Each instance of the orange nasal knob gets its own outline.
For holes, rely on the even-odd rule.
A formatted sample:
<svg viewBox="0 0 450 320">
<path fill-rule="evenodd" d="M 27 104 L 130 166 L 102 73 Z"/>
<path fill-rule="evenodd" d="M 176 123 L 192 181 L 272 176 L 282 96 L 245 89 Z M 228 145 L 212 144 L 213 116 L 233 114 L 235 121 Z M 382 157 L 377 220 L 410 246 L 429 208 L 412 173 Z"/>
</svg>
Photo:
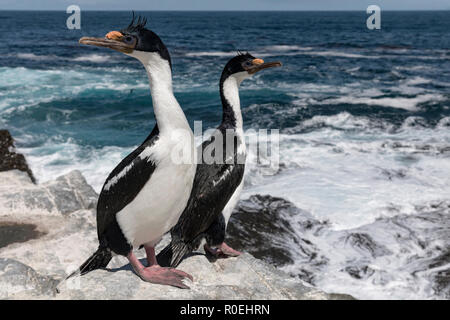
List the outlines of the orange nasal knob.
<svg viewBox="0 0 450 320">
<path fill-rule="evenodd" d="M 117 40 L 123 37 L 123 34 L 120 32 L 116 31 L 112 31 L 108 33 L 107 33 L 105 37 L 108 39 L 113 40 Z"/>
<path fill-rule="evenodd" d="M 253 65 L 259 65 L 264 63 L 264 60 L 260 59 L 255 59 L 252 61 Z"/>
</svg>

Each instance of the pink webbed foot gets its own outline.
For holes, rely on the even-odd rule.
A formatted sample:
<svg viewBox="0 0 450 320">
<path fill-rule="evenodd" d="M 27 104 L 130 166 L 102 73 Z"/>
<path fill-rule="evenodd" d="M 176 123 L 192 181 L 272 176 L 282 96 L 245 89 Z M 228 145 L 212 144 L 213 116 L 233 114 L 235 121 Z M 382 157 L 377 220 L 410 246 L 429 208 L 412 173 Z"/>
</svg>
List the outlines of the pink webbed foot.
<svg viewBox="0 0 450 320">
<path fill-rule="evenodd" d="M 185 289 L 190 289 L 187 285 L 182 282 L 182 280 L 187 278 L 193 281 L 193 277 L 183 271 L 172 268 L 161 267 L 156 263 L 156 259 L 154 255 L 154 248 L 149 247 L 147 251 L 147 259 L 150 266 L 144 267 L 142 264 L 132 252 L 129 253 L 127 257 L 138 276 L 143 280 L 152 283 L 165 285 L 169 285 L 180 288 Z"/>
<path fill-rule="evenodd" d="M 206 243 L 204 246 L 204 250 L 212 255 L 217 258 L 221 258 L 236 257 L 242 254 L 238 251 L 228 246 L 224 241 L 221 245 L 216 248 L 213 248 L 209 247 Z"/>
<path fill-rule="evenodd" d="M 184 289 L 190 289 L 182 280 L 187 278 L 193 281 L 193 277 L 183 271 L 172 268 L 161 267 L 157 265 L 153 265 L 153 266 L 142 269 L 137 272 L 141 279 L 151 283 L 164 285 L 168 285 Z"/>
</svg>

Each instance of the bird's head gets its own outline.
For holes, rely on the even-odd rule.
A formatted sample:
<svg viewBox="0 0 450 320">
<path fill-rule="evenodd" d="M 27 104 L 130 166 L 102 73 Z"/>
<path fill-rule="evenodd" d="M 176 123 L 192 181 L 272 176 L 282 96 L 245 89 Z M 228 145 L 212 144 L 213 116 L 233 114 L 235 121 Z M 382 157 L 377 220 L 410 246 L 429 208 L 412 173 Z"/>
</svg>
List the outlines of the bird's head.
<svg viewBox="0 0 450 320">
<path fill-rule="evenodd" d="M 83 44 L 109 48 L 118 51 L 136 58 L 145 64 L 149 64 L 152 60 L 165 59 L 171 67 L 171 61 L 168 49 L 166 47 L 157 34 L 145 27 L 147 20 L 138 16 L 137 20 L 133 12 L 133 18 L 130 24 L 125 28 L 119 31 L 112 31 L 107 33 L 104 38 L 82 37 L 79 41 L 79 43 Z"/>
<path fill-rule="evenodd" d="M 229 60 L 224 69 L 222 74 L 222 78 L 225 79 L 229 77 L 235 77 L 238 82 L 239 83 L 245 79 L 250 77 L 256 73 L 267 68 L 278 67 L 282 65 L 280 61 L 268 62 L 264 62 L 264 60 L 255 57 L 249 53 L 243 53 L 239 52 L 236 56 Z"/>
</svg>

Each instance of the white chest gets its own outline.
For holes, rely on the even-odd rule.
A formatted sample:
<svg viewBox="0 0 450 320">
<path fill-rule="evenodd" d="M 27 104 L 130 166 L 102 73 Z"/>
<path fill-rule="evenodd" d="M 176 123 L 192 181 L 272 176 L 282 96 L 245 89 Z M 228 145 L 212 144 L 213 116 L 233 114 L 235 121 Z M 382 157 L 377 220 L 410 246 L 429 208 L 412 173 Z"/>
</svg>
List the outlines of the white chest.
<svg viewBox="0 0 450 320">
<path fill-rule="evenodd" d="M 184 158 L 179 156 L 184 153 L 187 159 L 186 154 L 192 155 L 195 149 L 190 135 L 176 136 L 161 136 L 153 146 L 146 149 L 141 153 L 141 157 L 147 157 L 156 164 L 156 168 L 151 177 L 132 202 L 122 209 L 116 216 L 119 225 L 129 243 L 135 246 L 147 243 L 153 245 L 157 243 L 161 237 L 173 227 L 177 222 L 187 203 L 191 191 L 196 168 L 195 162 L 190 161 L 182 162 Z"/>
</svg>

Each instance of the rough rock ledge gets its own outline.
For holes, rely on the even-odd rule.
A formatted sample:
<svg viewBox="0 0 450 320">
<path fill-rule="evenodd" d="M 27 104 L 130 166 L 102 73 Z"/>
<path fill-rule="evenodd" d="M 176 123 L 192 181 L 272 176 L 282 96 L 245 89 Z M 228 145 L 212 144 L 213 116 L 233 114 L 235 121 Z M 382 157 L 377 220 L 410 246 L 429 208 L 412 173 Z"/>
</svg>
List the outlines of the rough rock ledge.
<svg viewBox="0 0 450 320">
<path fill-rule="evenodd" d="M 143 282 L 135 275 L 124 257 L 114 257 L 107 270 L 97 270 L 82 277 L 76 277 L 59 285 L 60 294 L 55 293 L 55 286 L 64 276 L 77 267 L 96 249 L 95 203 L 97 196 L 79 171 L 74 171 L 51 182 L 35 185 L 27 174 L 18 170 L 0 172 L 0 223 L 17 224 L 25 223 L 34 224 L 39 232 L 39 237 L 23 242 L 11 243 L 0 249 L 0 299 L 350 299 L 350 295 L 328 294 L 261 261 L 246 253 L 239 257 L 211 262 L 202 252 L 195 253 L 183 261 L 179 268 L 193 275 L 194 282 L 187 282 L 191 289 L 185 290 Z M 169 240 L 167 235 L 158 247 L 160 250 Z M 143 249 L 138 256 L 143 259 Z"/>
</svg>

